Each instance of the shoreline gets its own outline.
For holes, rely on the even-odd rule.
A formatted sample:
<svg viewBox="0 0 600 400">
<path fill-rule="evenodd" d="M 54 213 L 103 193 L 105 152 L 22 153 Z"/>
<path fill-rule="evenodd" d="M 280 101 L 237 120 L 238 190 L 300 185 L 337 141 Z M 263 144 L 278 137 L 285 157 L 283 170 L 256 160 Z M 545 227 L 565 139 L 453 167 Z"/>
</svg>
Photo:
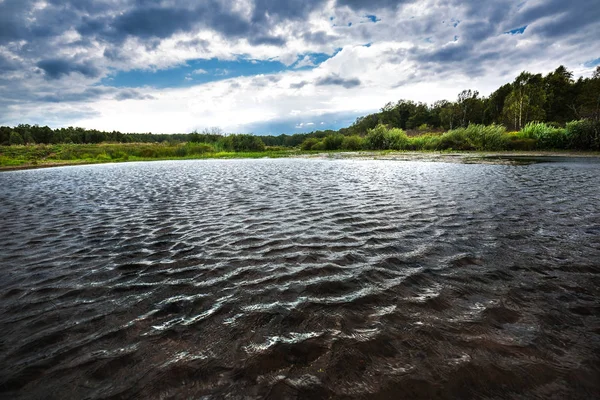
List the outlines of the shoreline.
<svg viewBox="0 0 600 400">
<path fill-rule="evenodd" d="M 600 152 L 535 151 L 477 152 L 423 152 L 415 151 L 411 152 L 389 151 L 366 151 L 342 152 L 338 151 L 326 152 L 304 152 L 290 151 L 289 154 L 270 155 L 267 151 L 264 155 L 260 153 L 241 153 L 238 157 L 234 152 L 225 157 L 219 156 L 187 157 L 143 158 L 128 160 L 108 160 L 96 161 L 78 160 L 54 162 L 40 162 L 17 165 L 0 166 L 0 172 L 72 166 L 119 163 L 165 161 L 205 160 L 226 159 L 286 158 L 309 159 L 354 160 L 420 161 L 425 162 L 439 162 L 469 164 L 514 165 L 530 164 L 542 161 L 546 158 L 584 158 L 589 159 L 596 158 L 600 160 Z"/>
</svg>

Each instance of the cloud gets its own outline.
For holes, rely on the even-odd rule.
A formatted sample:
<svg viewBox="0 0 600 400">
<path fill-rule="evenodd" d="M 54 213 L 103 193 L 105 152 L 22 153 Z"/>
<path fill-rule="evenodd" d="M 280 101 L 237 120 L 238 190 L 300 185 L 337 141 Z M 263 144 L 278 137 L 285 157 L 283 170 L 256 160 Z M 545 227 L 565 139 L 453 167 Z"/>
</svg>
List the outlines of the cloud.
<svg viewBox="0 0 600 400">
<path fill-rule="evenodd" d="M 136 90 L 131 89 L 127 89 L 127 90 L 120 91 L 120 92 L 116 94 L 115 99 L 120 101 L 127 100 L 153 100 L 156 98 L 153 96 L 148 94 L 144 94 Z"/>
<path fill-rule="evenodd" d="M 301 82 L 291 83 L 289 86 L 290 89 L 299 89 L 307 85 L 309 83 L 306 81 L 299 81 Z"/>
<path fill-rule="evenodd" d="M 318 86 L 333 85 L 341 86 L 348 89 L 358 86 L 362 83 L 359 79 L 355 78 L 344 79 L 337 75 L 333 74 L 322 78 L 316 79 L 318 80 L 314 83 Z"/>
<path fill-rule="evenodd" d="M 600 51 L 600 8 L 595 0 L 509 0 L 505 1 L 373 0 L 156 0 L 0 0 L 0 124 L 24 118 L 33 123 L 75 124 L 124 130 L 184 131 L 202 125 L 220 125 L 242 130 L 281 126 L 293 128 L 300 123 L 331 118 L 339 113 L 358 115 L 400 98 L 424 101 L 453 97 L 464 88 L 478 89 L 484 95 L 523 70 L 546 73 L 562 63 L 578 75 L 590 75 Z M 116 76 L 142 71 L 149 80 L 130 88 Z M 223 62 L 243 64 L 248 60 L 256 60 L 258 67 L 249 74 Z M 217 76 L 220 82 L 205 82 Z"/>
<path fill-rule="evenodd" d="M 404 4 L 412 3 L 415 0 L 337 0 L 337 5 L 343 6 L 347 6 L 355 10 L 369 10 L 390 9 L 394 9 Z"/>
<path fill-rule="evenodd" d="M 63 59 L 46 59 L 38 62 L 36 65 L 44 71 L 47 78 L 50 79 L 58 79 L 66 75 L 76 72 L 88 77 L 98 77 L 101 73 L 100 69 L 95 66 L 90 62 L 79 63 Z"/>
<path fill-rule="evenodd" d="M 292 66 L 296 69 L 307 67 L 314 67 L 315 65 L 311 57 L 307 55 L 305 56 L 295 64 Z"/>
</svg>

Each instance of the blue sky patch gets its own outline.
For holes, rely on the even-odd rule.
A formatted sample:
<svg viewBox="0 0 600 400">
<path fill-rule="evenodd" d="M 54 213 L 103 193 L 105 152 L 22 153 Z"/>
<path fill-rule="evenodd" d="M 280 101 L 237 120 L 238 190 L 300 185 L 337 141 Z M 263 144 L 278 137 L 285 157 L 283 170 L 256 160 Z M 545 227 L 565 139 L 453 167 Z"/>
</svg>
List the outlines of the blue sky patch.
<svg viewBox="0 0 600 400">
<path fill-rule="evenodd" d="M 158 88 L 183 87 L 236 77 L 277 73 L 288 68 L 279 61 L 262 61 L 243 59 L 233 61 L 219 60 L 214 58 L 206 60 L 202 59 L 189 61 L 183 65 L 161 70 L 140 70 L 120 71 L 103 79 L 100 83 L 104 85 L 116 87 L 142 87 L 146 86 Z"/>
<path fill-rule="evenodd" d="M 278 73 L 292 68 L 292 66 L 288 67 L 278 61 L 267 61 L 247 59 L 242 59 L 230 61 L 214 59 L 201 59 L 188 61 L 186 64 L 163 70 L 140 70 L 120 71 L 112 74 L 101 80 L 100 84 L 115 87 L 144 87 L 165 88 L 186 87 L 236 77 Z M 299 60 L 308 55 L 314 65 L 300 68 L 313 68 L 336 54 L 342 49 L 338 49 L 334 54 L 313 53 L 300 56 Z"/>
<path fill-rule="evenodd" d="M 339 48 L 334 51 L 334 53 L 330 55 L 325 53 L 309 53 L 300 55 L 298 61 L 291 66 L 292 68 L 300 70 L 303 69 L 309 69 L 313 68 L 317 66 L 323 62 L 334 56 L 343 49 Z M 301 62 L 306 56 L 308 56 L 313 65 L 307 65 L 299 67 L 296 65 Z"/>
<path fill-rule="evenodd" d="M 289 135 L 301 133 L 306 133 L 321 130 L 326 130 L 330 129 L 335 130 L 351 125 L 355 121 L 357 117 L 364 115 L 364 113 L 356 112 L 344 112 L 340 113 L 331 113 L 302 120 L 294 119 L 283 119 L 267 121 L 249 124 L 239 131 L 242 133 L 253 133 L 259 135 L 279 135 L 284 133 Z"/>
<path fill-rule="evenodd" d="M 589 61 L 584 63 L 584 67 L 589 68 L 594 67 L 600 65 L 600 56 L 599 58 L 592 60 Z"/>
<path fill-rule="evenodd" d="M 381 21 L 382 20 L 375 15 L 365 15 L 365 17 L 369 20 L 374 23 Z"/>
<path fill-rule="evenodd" d="M 525 25 L 525 26 L 518 28 L 514 29 L 504 32 L 504 34 L 516 35 L 517 34 L 523 34 L 528 26 L 529 25 Z"/>
</svg>

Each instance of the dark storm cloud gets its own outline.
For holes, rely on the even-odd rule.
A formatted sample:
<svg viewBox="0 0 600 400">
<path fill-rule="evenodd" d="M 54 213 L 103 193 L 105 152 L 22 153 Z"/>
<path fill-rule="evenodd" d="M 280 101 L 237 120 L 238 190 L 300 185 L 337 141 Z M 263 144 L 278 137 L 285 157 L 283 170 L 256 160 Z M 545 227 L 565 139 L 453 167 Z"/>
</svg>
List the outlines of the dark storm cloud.
<svg viewBox="0 0 600 400">
<path fill-rule="evenodd" d="M 526 5 L 514 21 L 515 27 L 531 24 L 537 21 L 540 21 L 532 26 L 536 34 L 551 38 L 561 37 L 573 33 L 580 32 L 585 28 L 592 24 L 597 24 L 600 19 L 600 3 L 596 0 L 579 0 L 576 2 L 570 2 L 551 0 L 544 3 L 538 3 L 530 7 Z M 600 30 L 596 28 L 594 33 L 600 36 Z"/>
<path fill-rule="evenodd" d="M 250 24 L 239 15 L 232 12 L 219 2 L 213 0 L 191 5 L 184 2 L 178 2 L 168 6 L 145 6 L 131 7 L 124 12 L 113 16 L 97 15 L 82 18 L 81 22 L 76 28 L 81 35 L 90 34 L 95 35 L 109 41 L 118 43 L 129 37 L 136 37 L 141 39 L 156 38 L 167 38 L 178 32 L 189 32 L 201 27 L 207 27 L 219 32 L 228 37 L 236 37 L 252 33 Z"/>
<path fill-rule="evenodd" d="M 48 79 L 58 79 L 65 75 L 68 75 L 75 72 L 79 73 L 87 77 L 93 78 L 98 77 L 101 73 L 100 69 L 96 67 L 90 62 L 85 62 L 81 63 L 70 61 L 63 59 L 47 59 L 38 62 L 36 65 L 44 71 L 45 75 Z"/>
<path fill-rule="evenodd" d="M 411 3 L 415 0 L 337 0 L 336 4 L 339 6 L 347 6 L 355 10 L 365 10 L 390 9 L 394 9 L 401 5 Z"/>
<path fill-rule="evenodd" d="M 0 99 L 11 104 L 23 104 L 29 101 L 54 103 L 91 101 L 100 97 L 120 100 L 149 98 L 142 93 L 113 88 L 99 89 L 95 84 L 114 66 L 127 69 L 132 56 L 124 42 L 133 37 L 147 52 L 155 49 L 167 38 L 179 33 L 193 33 L 206 29 L 217 32 L 226 40 L 246 40 L 252 46 L 264 45 L 285 47 L 290 37 L 299 38 L 323 52 L 362 40 L 369 43 L 383 40 L 413 41 L 412 49 L 385 55 L 383 62 L 400 63 L 405 60 L 416 62 L 423 73 L 410 81 L 431 75 L 444 76 L 460 73 L 478 76 L 494 69 L 502 70 L 507 64 L 523 66 L 528 60 L 551 59 L 556 53 L 547 44 L 560 42 L 563 47 L 577 48 L 597 40 L 600 15 L 598 0 L 552 0 L 462 1 L 456 0 L 428 2 L 426 12 L 411 19 L 401 13 L 402 21 L 393 20 L 397 10 L 417 2 L 413 0 L 337 0 L 331 16 L 351 15 L 353 11 L 358 16 L 375 15 L 383 21 L 376 24 L 357 24 L 329 33 L 324 30 L 311 31 L 308 17 L 314 10 L 325 10 L 328 0 L 252 0 L 249 16 L 240 13 L 225 0 L 46 0 L 44 6 L 37 0 L 0 0 Z M 359 79 L 330 75 L 314 81 L 314 85 L 335 85 L 351 89 L 362 84 Z M 206 54 L 219 44 L 200 39 L 182 40 L 176 46 Z M 537 48 L 516 49 L 515 43 L 525 38 L 535 38 L 541 45 Z M 509 36 L 502 33 L 526 26 L 526 31 L 521 35 Z M 303 81 L 289 85 L 291 89 L 298 89 L 312 82 Z M 78 32 L 82 37 L 65 39 L 65 32 Z M 279 34 L 281 26 L 292 27 L 285 36 Z M 448 44 L 456 35 L 457 43 Z M 462 20 L 457 26 L 456 19 Z"/>
<path fill-rule="evenodd" d="M 286 41 L 286 39 L 280 36 L 259 36 L 257 37 L 252 37 L 249 39 L 249 43 L 253 45 L 266 45 L 281 46 L 285 45 Z"/>
<path fill-rule="evenodd" d="M 327 0 L 289 0 L 285 1 L 279 0 L 255 0 L 252 21 L 263 23 L 273 18 L 277 20 L 296 20 L 305 19 L 310 12 L 318 8 L 322 8 L 327 2 Z"/>
<path fill-rule="evenodd" d="M 522 61 L 518 58 L 524 59 L 527 55 L 512 52 L 503 54 L 500 50 L 484 50 L 478 49 L 469 44 L 463 43 L 453 43 L 434 50 L 428 51 L 417 49 L 412 49 L 407 55 L 418 62 L 421 71 L 429 71 L 436 74 L 445 74 L 458 71 L 472 77 L 477 77 L 485 74 L 487 68 L 504 57 L 510 56 L 513 62 Z"/>
<path fill-rule="evenodd" d="M 333 85 L 337 86 L 341 86 L 347 89 L 359 86 L 361 85 L 361 81 L 356 78 L 352 78 L 346 79 L 334 74 L 333 74 L 316 80 L 315 85 L 320 86 Z"/>
<path fill-rule="evenodd" d="M 0 44 L 7 43 L 15 40 L 19 40 L 27 36 L 27 30 L 22 21 L 24 21 L 31 5 L 31 1 L 25 0 L 6 0 L 0 3 Z"/>
</svg>

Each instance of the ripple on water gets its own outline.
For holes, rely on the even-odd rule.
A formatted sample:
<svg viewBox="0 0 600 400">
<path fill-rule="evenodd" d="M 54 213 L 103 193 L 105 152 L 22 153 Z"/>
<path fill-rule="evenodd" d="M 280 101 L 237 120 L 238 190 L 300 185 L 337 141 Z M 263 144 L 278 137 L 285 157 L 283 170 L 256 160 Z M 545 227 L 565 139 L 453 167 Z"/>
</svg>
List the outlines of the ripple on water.
<svg viewBox="0 0 600 400">
<path fill-rule="evenodd" d="M 600 196 L 600 164 L 569 162 L 523 166 L 470 165 L 405 162 L 298 160 L 234 160 L 118 164 L 0 173 L 0 212 L 4 228 L 0 230 L 2 277 L 0 281 L 0 397 L 29 399 L 172 398 L 223 397 L 278 398 L 593 398 L 599 393 L 600 357 Z"/>
</svg>

